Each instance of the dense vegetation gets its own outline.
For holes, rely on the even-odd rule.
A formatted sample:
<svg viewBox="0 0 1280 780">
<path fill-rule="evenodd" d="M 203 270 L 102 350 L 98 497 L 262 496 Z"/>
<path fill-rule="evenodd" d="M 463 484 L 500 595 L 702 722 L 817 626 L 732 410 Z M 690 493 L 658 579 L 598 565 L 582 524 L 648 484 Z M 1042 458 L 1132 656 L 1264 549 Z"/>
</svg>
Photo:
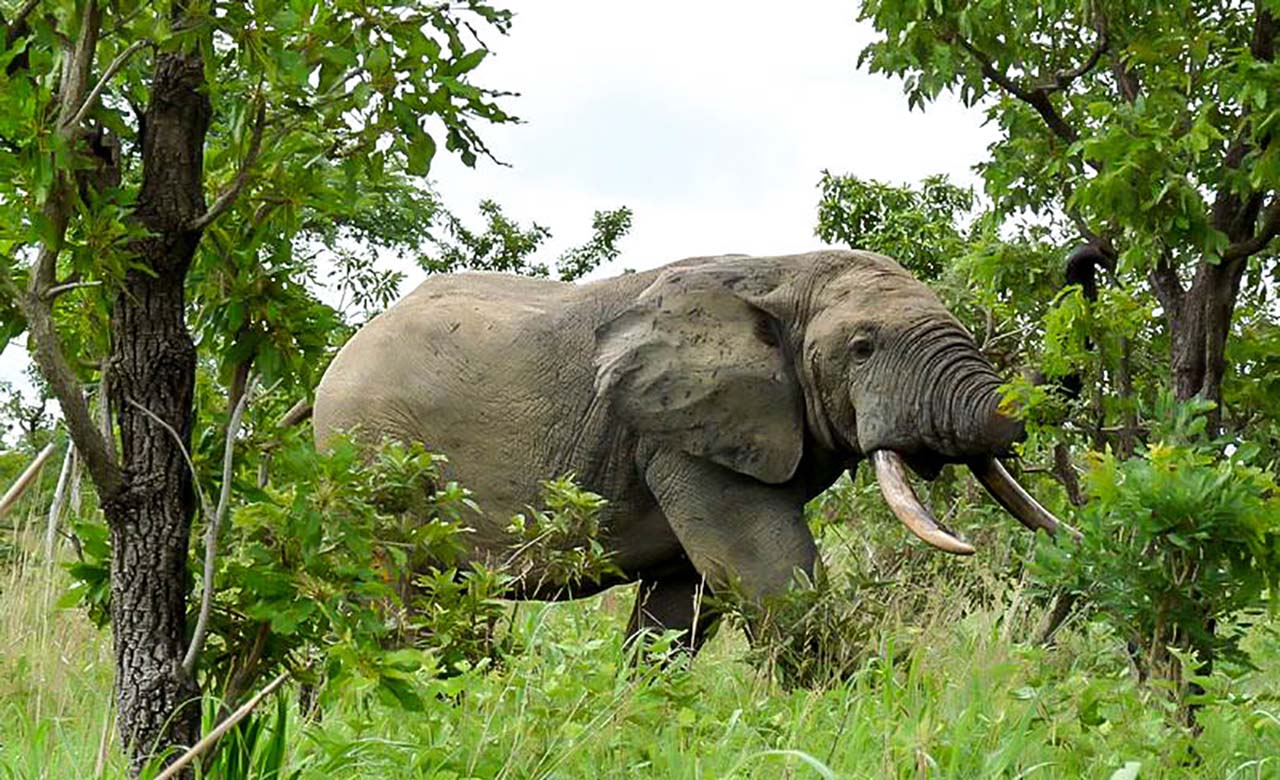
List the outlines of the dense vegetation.
<svg viewBox="0 0 1280 780">
<path fill-rule="evenodd" d="M 594 577 L 610 565 L 592 541 L 599 499 L 559 479 L 511 530 L 518 544 L 507 569 L 456 571 L 450 557 L 469 510 L 464 486 L 435 484 L 436 455 L 388 445 L 362 470 L 349 446 L 317 455 L 295 410 L 350 329 L 397 297 L 399 280 L 370 260 L 379 248 L 414 257 L 430 273 L 470 266 L 574 279 L 616 253 L 632 217 L 626 209 L 596 214 L 593 239 L 552 265 L 532 259 L 548 230 L 518 225 L 486 201 L 482 230 L 467 228 L 423 186 L 439 138 L 467 162 L 486 152 L 475 123 L 508 121 L 499 93 L 470 83 L 487 50 L 475 26 L 506 33 L 511 15 L 485 5 L 67 1 L 6 7 L 0 23 L 0 243 L 3 337 L 27 336 L 40 368 L 36 402 L 0 387 L 9 435 L 0 474 L 7 486 L 40 451 L 49 459 L 36 484 L 0 524 L 0 778 L 116 776 L 155 769 L 151 748 L 191 742 L 279 673 L 291 682 L 234 730 L 198 771 L 208 777 L 1055 777 L 1270 777 L 1280 770 L 1280 702 L 1274 594 L 1280 574 L 1280 325 L 1275 318 L 1280 197 L 1278 9 L 1273 3 L 865 2 L 861 12 L 881 36 L 862 55 L 871 70 L 903 78 L 909 102 L 922 106 L 950 88 L 1001 128 L 976 194 L 936 177 L 914 185 L 823 173 L 816 231 L 824 240 L 890 253 L 937 289 L 1009 380 L 1008 399 L 1030 422 L 1023 476 L 1084 538 L 1029 539 L 950 469 L 927 488 L 939 514 L 991 552 L 976 560 L 943 559 L 904 539 L 862 473 L 810 505 L 830 566 L 824 580 L 774 608 L 792 629 L 751 648 L 732 627 L 747 606 L 727 604 L 731 619 L 696 662 L 670 655 L 669 637 L 641 649 L 621 646 L 625 591 L 581 603 L 514 607 L 499 599 L 521 577 L 520 555 L 550 556 L 568 577 Z M 184 148 L 206 161 L 171 177 Z M 185 695 L 199 695 L 203 711 L 165 709 Z M 112 687 L 142 674 L 153 685 Z"/>
</svg>

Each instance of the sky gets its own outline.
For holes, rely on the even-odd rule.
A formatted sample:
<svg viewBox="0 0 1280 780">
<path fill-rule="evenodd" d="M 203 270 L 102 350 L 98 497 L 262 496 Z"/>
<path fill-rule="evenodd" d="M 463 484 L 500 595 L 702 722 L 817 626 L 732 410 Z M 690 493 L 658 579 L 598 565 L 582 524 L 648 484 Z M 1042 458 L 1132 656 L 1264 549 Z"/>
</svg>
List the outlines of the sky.
<svg viewBox="0 0 1280 780">
<path fill-rule="evenodd" d="M 909 112 L 900 82 L 856 69 L 858 52 L 874 37 L 869 26 L 856 23 L 856 0 L 803 0 L 791 3 L 739 2 L 628 3 L 539 0 L 519 6 L 511 36 L 490 42 L 496 52 L 477 73 L 487 84 L 522 93 L 509 105 L 526 123 L 487 131 L 490 146 L 509 168 L 486 164 L 471 172 L 455 160 L 439 160 L 432 176 L 450 208 L 468 215 L 481 197 L 493 197 L 521 221 L 535 220 L 553 229 L 548 258 L 589 237 L 592 211 L 626 205 L 634 211 L 633 227 L 610 274 L 625 268 L 644 269 L 692 255 L 734 252 L 761 254 L 799 252 L 821 246 L 813 234 L 821 170 L 902 183 L 945 172 L 961 183 L 977 183 L 972 170 L 996 135 L 981 125 L 982 114 L 948 99 L 924 112 Z"/>
<path fill-rule="evenodd" d="M 982 126 L 982 113 L 946 96 L 925 111 L 909 111 L 900 81 L 858 70 L 857 55 L 875 35 L 868 25 L 857 23 L 857 0 L 795 0 L 791 2 L 696 0 L 624 3 L 607 0 L 509 0 L 516 15 L 511 35 L 483 34 L 493 53 L 473 74 L 481 85 L 521 93 L 502 104 L 524 122 L 479 129 L 503 167 L 483 159 L 471 170 L 441 149 L 430 176 L 448 208 L 478 227 L 477 203 L 491 197 L 523 225 L 535 221 L 553 231 L 538 259 L 553 261 L 563 250 L 589 239 L 592 212 L 626 205 L 633 210 L 633 229 L 621 243 L 622 257 L 593 276 L 650 268 L 689 256 L 735 252 L 765 255 L 806 251 L 823 246 L 813 235 L 821 170 L 904 184 L 938 172 L 950 175 L 958 184 L 978 184 L 971 166 L 983 159 L 996 131 Z M 18 382 L 27 358 L 13 345 L 0 358 L 0 378 Z M 405 262 L 405 294 L 422 278 L 412 263 Z"/>
</svg>

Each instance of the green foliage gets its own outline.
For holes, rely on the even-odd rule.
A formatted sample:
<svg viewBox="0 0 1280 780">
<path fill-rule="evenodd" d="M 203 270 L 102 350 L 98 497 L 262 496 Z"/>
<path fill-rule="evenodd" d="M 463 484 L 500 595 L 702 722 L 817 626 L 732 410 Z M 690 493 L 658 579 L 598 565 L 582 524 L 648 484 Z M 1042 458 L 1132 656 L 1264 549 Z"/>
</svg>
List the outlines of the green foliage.
<svg viewBox="0 0 1280 780">
<path fill-rule="evenodd" d="M 488 51 L 477 35 L 483 27 L 505 34 L 512 15 L 480 1 L 457 6 L 410 2 L 340 5 L 303 2 L 216 2 L 186 8 L 193 18 L 174 26 L 168 7 L 131 3 L 106 8 L 99 67 L 132 44 L 202 48 L 214 117 L 204 154 L 205 174 L 212 192 L 224 191 L 244 173 L 247 185 L 228 214 L 206 229 L 188 280 L 201 344 L 232 365 L 256 357 L 265 376 L 308 386 L 337 321 L 301 282 L 314 280 L 318 249 L 335 252 L 353 240 L 367 247 L 414 251 L 422 246 L 435 209 L 423 183 L 438 145 L 456 153 L 469 165 L 486 152 L 475 125 L 514 121 L 496 102 L 504 93 L 475 85 L 474 72 Z M 135 228 L 129 217 L 138 182 L 141 127 L 134 107 L 147 104 L 150 75 L 146 55 L 135 54 L 108 85 L 104 99 L 91 116 L 122 149 L 121 185 L 77 202 L 59 274 L 102 286 L 80 290 L 60 312 L 68 352 L 93 360 L 104 353 L 106 305 L 118 293 Z M 55 80 L 41 77 L 57 69 L 56 58 L 78 17 L 33 16 L 30 35 L 18 39 L 10 53 L 27 52 L 30 68 L 0 75 L 0 136 L 11 150 L 0 166 L 0 253 L 9 275 L 21 284 L 26 250 L 47 237 L 40 210 L 57 166 L 82 165 L 49 128 Z M 22 331 L 13 311 L 2 320 L 8 337 Z M 259 133 L 261 151 L 254 160 L 250 152 Z M 385 283 L 371 300 L 387 300 Z M 379 287 L 367 279 L 359 288 Z"/>
<path fill-rule="evenodd" d="M 512 629 L 528 649 L 499 668 L 473 668 L 449 678 L 419 679 L 421 710 L 413 713 L 349 689 L 314 712 L 292 686 L 260 708 L 252 754 L 234 759 L 239 767 L 270 768 L 268 745 L 284 733 L 283 780 L 402 778 L 589 777 L 606 767 L 621 778 L 822 776 L 801 755 L 811 757 L 839 777 L 919 778 L 922 763 L 936 780 L 987 777 L 1106 778 L 1129 762 L 1141 763 L 1140 776 L 1182 780 L 1269 776 L 1280 753 L 1280 714 L 1275 697 L 1280 656 L 1262 624 L 1242 644 L 1258 669 L 1234 681 L 1217 671 L 1207 680 L 1202 733 L 1195 735 L 1165 717 L 1166 700 L 1128 676 L 1123 639 L 1101 624 L 1071 623 L 1051 650 L 1012 642 L 1040 614 L 1018 615 L 1027 592 L 1015 589 L 961 610 L 951 589 L 914 584 L 927 601 L 907 626 L 892 617 L 872 629 L 866 644 L 877 649 L 873 657 L 839 681 L 818 689 L 782 688 L 744 661 L 746 647 L 736 632 L 721 631 L 692 663 L 638 664 L 620 636 L 629 603 L 617 595 L 572 603 L 524 606 Z M 110 637 L 86 628 L 78 613 L 59 613 L 42 629 L 40 595 L 46 584 L 31 572 L 0 593 L 0 628 L 10 641 L 0 646 L 0 778 L 75 777 L 101 760 L 105 779 L 127 778 L 125 760 L 111 743 L 100 760 L 102 730 L 111 706 Z M 980 568 L 953 563 L 950 572 Z M 905 583 L 883 591 L 908 591 Z"/>
<path fill-rule="evenodd" d="M 632 225 L 632 211 L 625 206 L 611 211 L 595 211 L 592 220 L 593 237 L 585 244 L 571 248 L 563 253 L 557 261 L 557 275 L 563 281 L 573 281 L 581 278 L 602 264 L 614 261 L 620 256 L 621 251 L 617 245 L 628 233 Z"/>
<path fill-rule="evenodd" d="M 839 579 L 821 577 L 816 582 L 799 575 L 792 588 L 761 606 L 739 598 L 721 605 L 727 619 L 751 633 L 751 647 L 746 656 L 751 663 L 767 670 L 786 687 L 822 688 L 840 684 L 861 668 L 878 650 L 874 643 L 874 633 L 885 621 L 890 608 L 887 590 L 895 584 L 893 580 L 875 581 L 853 573 Z"/>
<path fill-rule="evenodd" d="M 1123 462 L 1108 452 L 1094 456 L 1086 481 L 1090 501 L 1076 517 L 1084 538 L 1043 548 L 1038 563 L 1040 575 L 1047 582 L 1064 584 L 1083 595 L 1090 609 L 1139 648 L 1144 671 L 1183 681 L 1202 663 L 1219 659 L 1234 664 L 1248 663 L 1239 640 L 1273 594 L 1280 578 L 1280 490 L 1272 473 L 1254 464 L 1259 448 L 1246 444 L 1222 457 L 1222 442 L 1203 444 L 1204 404 L 1179 407 L 1168 405 L 1156 413 L 1168 420 L 1142 455 Z M 1194 654 L 1196 667 L 1183 670 L 1180 652 Z"/>
<path fill-rule="evenodd" d="M 297 772 L 289 773 L 286 758 L 288 752 L 291 720 L 286 696 L 277 693 L 274 697 L 274 710 L 265 705 L 232 728 L 209 755 L 209 760 L 198 762 L 196 775 L 199 780 L 288 780 L 297 776 Z M 202 733 L 210 733 L 217 725 L 224 713 L 213 697 L 207 696 L 203 699 Z M 147 769 L 142 775 L 147 778 Z"/>
<path fill-rule="evenodd" d="M 1185 268 L 1202 257 L 1216 258 L 1229 241 L 1210 221 L 1212 193 L 1221 192 L 1247 197 L 1280 189 L 1280 149 L 1268 142 L 1280 120 L 1280 105 L 1268 98 L 1280 84 L 1280 64 L 1258 58 L 1250 49 L 1257 7 L 1249 3 L 1225 7 L 1207 0 L 1119 5 L 1091 3 L 1010 4 L 987 0 L 928 3 L 872 0 L 862 5 L 861 18 L 871 22 L 882 36 L 864 49 L 859 60 L 873 71 L 901 77 L 910 105 L 924 107 L 945 90 L 957 92 L 965 105 L 982 106 L 1000 135 L 980 169 L 989 195 L 999 215 L 1071 213 L 1097 234 L 1110 236 L 1123 250 L 1120 273 L 1137 285 L 1159 259 Z M 1228 149 L 1234 145 L 1245 151 L 1240 160 L 1228 162 Z"/>
<path fill-rule="evenodd" d="M 1280 108 L 1273 99 L 1280 76 L 1275 57 L 1275 3 L 1227 5 L 1198 0 L 1169 3 L 1001 3 L 994 0 L 868 0 L 860 13 L 878 32 L 860 59 L 871 70 L 901 79 L 910 107 L 925 107 L 947 90 L 981 111 L 998 134 L 979 170 L 990 211 L 979 218 L 956 262 L 939 277 L 940 289 L 999 367 L 1018 371 L 1007 385 L 1009 402 L 1028 421 L 1029 437 L 1019 450 L 1075 492 L 1077 459 L 1090 461 L 1086 504 L 1076 517 L 1086 534 L 1081 547 L 1064 550 L 1056 573 L 1098 603 L 1096 613 L 1150 655 L 1148 671 L 1185 680 L 1175 652 L 1196 652 L 1203 661 L 1234 653 L 1234 624 L 1262 606 L 1268 579 L 1253 569 L 1274 567 L 1274 554 L 1249 547 L 1244 529 L 1268 508 L 1280 449 L 1274 393 L 1268 393 L 1274 354 L 1276 251 L 1262 207 L 1280 192 L 1280 150 L 1274 142 Z M 1224 370 L 1222 416 L 1234 453 L 1190 426 L 1168 434 L 1175 412 L 1165 399 L 1171 391 L 1215 397 L 1218 370 Z M 1060 270 L 1068 249 L 1083 237 L 1117 250 L 1116 268 L 1102 275 L 1096 302 L 1064 286 Z M 1240 293 L 1209 282 L 1231 263 L 1240 269 Z M 1037 383 L 1041 380 L 1080 388 L 1077 396 Z M 1225 370 L 1216 363 L 1220 341 L 1227 342 Z M 1217 323 L 1223 311 L 1234 313 L 1236 328 Z"/>
<path fill-rule="evenodd" d="M 945 175 L 925 178 L 918 189 L 910 186 L 896 186 L 848 175 L 838 177 L 824 170 L 819 185 L 822 194 L 818 208 L 818 222 L 815 233 L 823 241 L 881 253 L 894 258 L 925 282 L 938 280 L 956 255 L 963 251 L 967 232 L 962 224 L 975 205 L 972 191 L 952 185 Z"/>
<path fill-rule="evenodd" d="M 307 434 L 295 433 L 273 447 L 270 481 L 261 487 L 239 482 L 236 492 L 244 497 L 221 534 L 209 641 L 201 668 L 217 693 L 233 701 L 265 673 L 284 668 L 323 687 L 326 698 L 348 689 L 370 692 L 410 709 L 421 709 L 421 680 L 500 664 L 519 647 L 507 628 L 509 608 L 501 599 L 540 588 L 568 590 L 616 572 L 599 540 L 602 498 L 577 487 L 569 476 L 544 485 L 543 506 L 512 520 L 511 557 L 490 566 L 468 554 L 468 521 L 477 510 L 467 490 L 439 476 L 443 457 L 390 441 L 369 449 L 343 437 L 328 443 L 324 453 L 315 452 Z M 81 558 L 66 567 L 74 579 L 62 605 L 82 605 L 100 627 L 108 619 L 110 548 L 105 527 L 95 520 L 80 520 L 76 526 Z"/>
<path fill-rule="evenodd" d="M 543 509 L 530 507 L 528 513 L 516 515 L 507 529 L 512 538 L 512 554 L 505 564 L 514 572 L 517 586 L 530 592 L 545 592 L 548 587 L 570 593 L 585 581 L 599 583 L 608 575 L 620 573 L 599 540 L 601 533 L 599 514 L 606 502 L 602 496 L 577 488 L 571 475 L 541 483 Z"/>
<path fill-rule="evenodd" d="M 51 433 L 53 419 L 48 408 L 51 396 L 47 386 L 35 371 L 27 370 L 27 376 L 35 388 L 35 398 L 28 399 L 27 394 L 7 381 L 0 381 L 0 436 L 16 434 L 18 442 L 24 450 L 37 451 L 47 440 Z"/>
<path fill-rule="evenodd" d="M 552 234 L 549 229 L 535 222 L 527 229 L 507 216 L 496 202 L 486 199 L 478 205 L 485 222 L 484 232 L 473 231 L 452 213 L 444 213 L 444 229 L 447 236 L 434 237 L 435 251 L 420 258 L 420 264 L 429 274 L 467 270 L 489 271 L 548 278 L 552 272 L 547 264 L 533 261 L 532 257 Z M 601 264 L 616 259 L 620 253 L 617 245 L 630 229 L 632 218 L 631 210 L 624 206 L 612 211 L 596 211 L 593 218 L 593 236 L 586 244 L 566 250 L 556 262 L 556 275 L 564 282 L 581 278 Z"/>
</svg>

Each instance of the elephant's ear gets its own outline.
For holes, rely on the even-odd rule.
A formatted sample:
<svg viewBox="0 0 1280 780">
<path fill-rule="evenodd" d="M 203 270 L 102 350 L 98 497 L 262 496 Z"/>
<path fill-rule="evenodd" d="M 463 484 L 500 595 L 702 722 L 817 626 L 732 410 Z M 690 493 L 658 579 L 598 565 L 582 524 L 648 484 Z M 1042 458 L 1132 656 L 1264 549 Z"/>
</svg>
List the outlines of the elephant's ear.
<svg viewBox="0 0 1280 780">
<path fill-rule="evenodd" d="M 781 339 L 777 322 L 730 289 L 727 281 L 707 267 L 665 270 L 628 310 L 596 330 L 596 394 L 638 430 L 682 450 L 768 483 L 783 483 L 792 477 L 801 457 L 803 445 L 803 398 Z"/>
</svg>

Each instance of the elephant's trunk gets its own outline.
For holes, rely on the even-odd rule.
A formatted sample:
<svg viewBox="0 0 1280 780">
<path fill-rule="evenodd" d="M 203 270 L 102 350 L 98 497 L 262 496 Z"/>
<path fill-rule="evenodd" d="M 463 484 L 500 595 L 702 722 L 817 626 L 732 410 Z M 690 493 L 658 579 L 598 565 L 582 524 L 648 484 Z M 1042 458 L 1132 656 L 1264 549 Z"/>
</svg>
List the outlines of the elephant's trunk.
<svg viewBox="0 0 1280 780">
<path fill-rule="evenodd" d="M 1024 427 L 1020 421 L 1000 411 L 999 377 L 974 351 L 975 355 L 948 375 L 939 377 L 933 391 L 932 430 L 928 433 L 940 451 L 959 459 L 968 459 L 981 454 L 1008 452 L 1014 443 L 1025 436 Z"/>
<path fill-rule="evenodd" d="M 914 534 L 935 547 L 956 554 L 972 554 L 975 548 L 940 524 L 920 502 L 907 479 L 907 464 L 927 477 L 945 462 L 966 462 L 978 479 L 999 503 L 1028 528 L 1054 534 L 1061 523 L 1021 488 L 995 458 L 1010 452 L 1014 444 L 1025 436 L 1024 423 L 1001 410 L 1000 378 L 963 330 L 949 323 L 923 321 L 906 333 L 907 347 L 900 352 L 898 377 L 910 377 L 885 388 L 877 400 L 895 413 L 865 415 L 859 429 L 860 444 L 873 463 L 881 491 L 894 514 Z"/>
<path fill-rule="evenodd" d="M 932 403 L 920 405 L 930 410 L 924 434 L 932 449 L 949 458 L 966 462 L 981 483 L 1002 506 L 1028 528 L 1055 534 L 1061 523 L 1022 488 L 996 459 L 996 455 L 1008 453 L 1014 444 L 1025 436 L 1025 426 L 1016 417 L 1001 411 L 998 377 L 975 349 L 954 350 L 938 362 L 942 369 L 933 371 L 932 386 L 920 389 L 931 394 Z M 905 460 L 889 447 L 870 453 L 879 484 L 889 506 L 904 525 L 921 539 L 942 550 L 957 554 L 972 554 L 975 548 L 938 523 L 918 499 L 907 480 Z"/>
</svg>

